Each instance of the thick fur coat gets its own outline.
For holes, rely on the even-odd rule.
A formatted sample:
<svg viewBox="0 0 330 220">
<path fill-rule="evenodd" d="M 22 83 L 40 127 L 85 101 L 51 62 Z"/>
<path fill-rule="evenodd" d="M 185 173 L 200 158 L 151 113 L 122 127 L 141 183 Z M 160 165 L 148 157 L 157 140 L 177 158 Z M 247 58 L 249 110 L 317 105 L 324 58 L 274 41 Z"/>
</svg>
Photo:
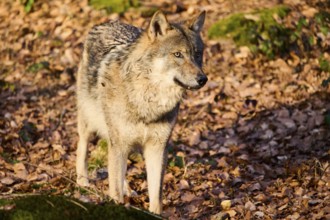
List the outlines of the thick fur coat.
<svg viewBox="0 0 330 220">
<path fill-rule="evenodd" d="M 84 50 L 78 73 L 77 91 L 78 125 L 79 140 L 77 152 L 77 183 L 84 186 L 88 186 L 87 159 L 87 144 L 91 133 L 95 132 L 100 136 L 108 141 L 109 196 L 118 202 L 122 202 L 125 191 L 124 186 L 128 155 L 134 148 L 140 148 L 143 152 L 146 162 L 148 186 L 150 201 L 150 211 L 159 214 L 162 210 L 162 184 L 167 156 L 167 143 L 176 120 L 179 108 L 179 104 L 186 89 L 199 89 L 206 83 L 207 78 L 202 69 L 203 45 L 200 35 L 204 22 L 205 16 L 204 12 L 195 18 L 183 24 L 170 24 L 162 12 L 156 12 L 151 21 L 146 31 L 117 21 L 110 21 L 94 27 L 88 35 L 84 46 Z"/>
</svg>

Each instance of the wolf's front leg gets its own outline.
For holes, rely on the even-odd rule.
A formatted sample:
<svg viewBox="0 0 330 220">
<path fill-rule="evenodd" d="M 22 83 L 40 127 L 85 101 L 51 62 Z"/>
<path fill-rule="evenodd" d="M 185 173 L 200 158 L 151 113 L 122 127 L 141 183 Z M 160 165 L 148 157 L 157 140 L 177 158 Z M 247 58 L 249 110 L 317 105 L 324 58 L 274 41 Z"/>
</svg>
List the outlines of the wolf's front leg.
<svg viewBox="0 0 330 220">
<path fill-rule="evenodd" d="M 160 144 L 152 145 L 150 144 L 145 147 L 144 152 L 144 156 L 146 161 L 147 177 L 149 196 L 150 204 L 149 211 L 157 214 L 161 214 L 162 210 L 162 188 L 163 178 L 167 161 L 167 150 L 165 145 Z"/>
<path fill-rule="evenodd" d="M 83 122 L 82 118 L 80 114 L 78 117 L 78 128 L 79 138 L 77 150 L 76 165 L 77 180 L 77 184 L 81 186 L 89 186 L 88 175 L 87 155 L 87 151 L 88 141 L 90 133 L 89 134 L 88 128 L 84 121 Z"/>
<path fill-rule="evenodd" d="M 110 197 L 116 201 L 116 202 L 123 203 L 124 201 L 124 197 L 123 199 L 124 193 L 124 184 L 125 176 L 127 168 L 127 154 L 124 150 L 123 146 L 112 143 L 113 144 L 109 144 L 108 153 L 108 167 L 109 193 Z"/>
</svg>

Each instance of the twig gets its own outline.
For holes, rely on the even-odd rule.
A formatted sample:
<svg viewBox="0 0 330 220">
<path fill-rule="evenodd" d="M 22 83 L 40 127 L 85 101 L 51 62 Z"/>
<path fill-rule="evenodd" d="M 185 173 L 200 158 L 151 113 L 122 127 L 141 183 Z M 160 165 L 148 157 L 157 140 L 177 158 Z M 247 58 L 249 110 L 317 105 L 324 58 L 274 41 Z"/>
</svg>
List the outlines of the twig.
<svg viewBox="0 0 330 220">
<path fill-rule="evenodd" d="M 78 206 L 82 208 L 87 212 L 88 212 L 88 209 L 86 207 L 79 203 L 73 200 L 69 199 L 67 200 Z"/>
<path fill-rule="evenodd" d="M 66 109 L 64 108 L 61 113 L 59 117 L 59 121 L 58 122 L 53 130 L 54 131 L 61 125 L 63 118 L 64 114 L 66 113 Z"/>
<path fill-rule="evenodd" d="M 95 192 L 85 187 L 78 185 L 76 182 L 65 176 L 56 172 L 56 170 L 54 173 L 54 170 L 51 170 L 47 168 L 41 167 L 37 165 L 27 162 L 21 162 L 27 165 L 29 165 L 43 170 L 47 172 L 52 172 L 64 179 L 80 188 L 81 188 L 97 196 L 102 199 L 104 199 L 103 193 L 101 196 L 98 192 Z"/>
<path fill-rule="evenodd" d="M 53 203 L 48 200 L 45 201 L 52 206 L 54 209 L 55 205 Z"/>
</svg>

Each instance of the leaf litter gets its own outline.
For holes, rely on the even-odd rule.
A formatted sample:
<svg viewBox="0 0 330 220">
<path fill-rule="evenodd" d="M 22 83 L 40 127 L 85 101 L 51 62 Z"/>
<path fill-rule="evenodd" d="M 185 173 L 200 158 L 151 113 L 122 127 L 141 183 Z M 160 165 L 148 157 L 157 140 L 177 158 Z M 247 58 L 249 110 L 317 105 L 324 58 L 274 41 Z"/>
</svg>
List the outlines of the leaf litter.
<svg viewBox="0 0 330 220">
<path fill-rule="evenodd" d="M 257 9 L 275 7 L 278 1 L 205 1 L 201 0 L 176 2 L 144 0 L 143 6 L 154 5 L 164 10 L 171 21 L 190 17 L 201 9 L 205 9 L 208 13 L 203 37 L 206 43 L 204 66 L 210 80 L 202 90 L 189 92 L 180 109 L 180 114 L 170 142 L 169 165 L 164 179 L 163 216 L 172 219 L 326 219 L 330 217 L 330 196 L 329 192 L 330 176 L 329 160 L 330 148 L 329 116 L 330 106 L 329 86 L 322 86 L 329 76 L 326 65 L 330 61 L 328 52 L 315 46 L 299 54 L 293 53 L 270 60 L 261 55 L 253 54 L 248 47 L 236 47 L 231 40 L 207 40 L 207 29 L 218 20 L 234 13 L 248 13 Z M 85 1 L 36 1 L 28 9 L 18 1 L 0 1 L 0 56 L 2 61 L 0 67 L 0 194 L 7 195 L 37 193 L 47 193 L 72 196 L 85 201 L 100 203 L 106 198 L 108 186 L 103 163 L 91 170 L 91 189 L 79 189 L 75 184 L 75 152 L 77 143 L 75 97 L 75 76 L 82 50 L 82 43 L 88 31 L 93 25 L 111 19 L 118 19 L 145 28 L 151 18 L 136 10 L 129 10 L 121 14 L 95 10 Z M 129 186 L 137 195 L 124 200 L 135 206 L 146 209 L 148 202 L 145 166 L 139 154 L 129 160 L 127 177 Z M 287 20 L 281 20 L 288 26 L 305 18 L 309 21 L 321 10 L 326 9 L 327 1 L 302 1 L 288 0 L 282 2 L 292 9 Z M 329 48 L 329 32 L 324 28 L 313 30 L 323 48 Z M 90 145 L 90 152 L 98 148 L 97 139 Z M 301 31 L 309 33 L 303 25 Z"/>
</svg>

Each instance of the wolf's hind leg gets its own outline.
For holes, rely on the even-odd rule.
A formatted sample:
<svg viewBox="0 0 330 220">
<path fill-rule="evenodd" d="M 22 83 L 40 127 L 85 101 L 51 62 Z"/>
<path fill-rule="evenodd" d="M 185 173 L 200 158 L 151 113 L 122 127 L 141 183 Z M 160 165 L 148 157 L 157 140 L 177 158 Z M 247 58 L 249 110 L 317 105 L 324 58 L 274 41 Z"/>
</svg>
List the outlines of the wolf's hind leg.
<svg viewBox="0 0 330 220">
<path fill-rule="evenodd" d="M 79 136 L 78 147 L 76 152 L 77 154 L 76 163 L 77 183 L 78 185 L 83 186 L 89 186 L 88 175 L 87 152 L 87 150 L 88 142 L 90 134 L 87 125 L 81 117 L 78 117 L 78 132 Z"/>
<path fill-rule="evenodd" d="M 108 170 L 109 176 L 108 174 L 109 182 L 109 196 L 117 202 L 122 203 L 124 202 L 124 184 L 127 167 L 127 154 L 123 149 L 121 144 L 117 144 L 113 143 L 109 144 L 108 153 Z"/>
<path fill-rule="evenodd" d="M 146 146 L 144 152 L 145 162 L 146 160 L 147 177 L 149 196 L 150 204 L 149 211 L 157 214 L 161 214 L 162 210 L 162 187 L 164 172 L 167 161 L 167 149 L 159 143 L 159 146 L 155 146 L 149 145 Z"/>
</svg>

